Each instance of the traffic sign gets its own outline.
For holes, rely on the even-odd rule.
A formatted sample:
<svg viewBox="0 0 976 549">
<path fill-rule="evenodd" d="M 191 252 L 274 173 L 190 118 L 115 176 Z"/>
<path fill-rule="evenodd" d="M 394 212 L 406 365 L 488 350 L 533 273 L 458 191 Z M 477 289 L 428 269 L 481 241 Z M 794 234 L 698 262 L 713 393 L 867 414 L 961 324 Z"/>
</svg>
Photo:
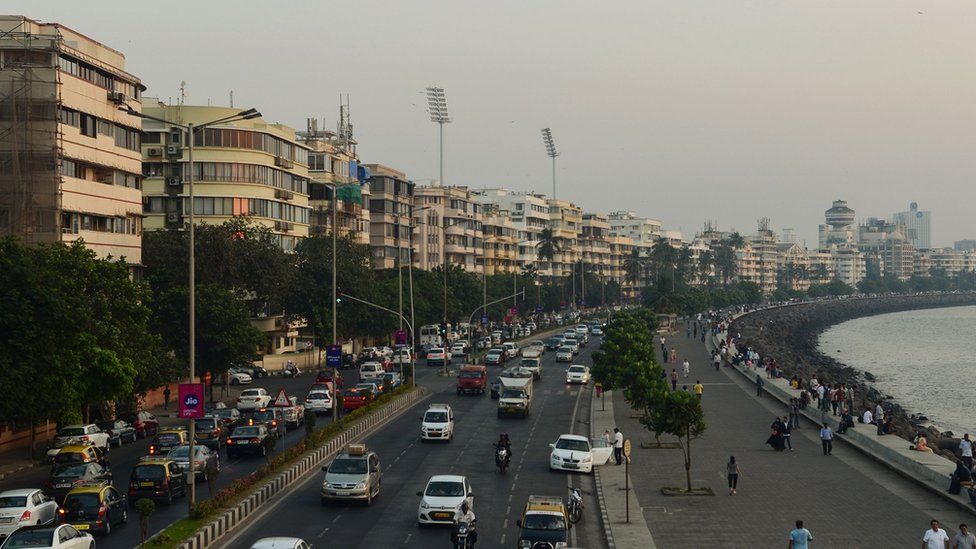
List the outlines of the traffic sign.
<svg viewBox="0 0 976 549">
<path fill-rule="evenodd" d="M 198 419 L 204 417 L 204 384 L 200 383 L 180 383 L 178 390 L 179 417 L 186 419 Z"/>
<path fill-rule="evenodd" d="M 624 442 L 623 448 L 623 452 L 625 456 L 629 459 L 631 455 L 631 440 L 627 438 Z"/>
<path fill-rule="evenodd" d="M 283 388 L 281 388 L 277 396 L 273 402 L 271 406 L 280 407 L 288 407 L 292 406 L 292 404 Z"/>
<path fill-rule="evenodd" d="M 542 312 L 543 308 L 541 304 L 537 304 L 535 309 L 537 313 Z"/>
<path fill-rule="evenodd" d="M 483 314 L 481 317 L 481 324 L 487 326 L 489 322 L 489 319 L 487 314 Z"/>
<path fill-rule="evenodd" d="M 326 365 L 330 367 L 336 367 L 336 368 L 341 366 L 341 347 L 338 345 L 328 345 L 326 349 Z"/>
<path fill-rule="evenodd" d="M 397 330 L 395 333 L 395 339 L 396 345 L 407 345 L 407 332 L 404 330 Z"/>
</svg>

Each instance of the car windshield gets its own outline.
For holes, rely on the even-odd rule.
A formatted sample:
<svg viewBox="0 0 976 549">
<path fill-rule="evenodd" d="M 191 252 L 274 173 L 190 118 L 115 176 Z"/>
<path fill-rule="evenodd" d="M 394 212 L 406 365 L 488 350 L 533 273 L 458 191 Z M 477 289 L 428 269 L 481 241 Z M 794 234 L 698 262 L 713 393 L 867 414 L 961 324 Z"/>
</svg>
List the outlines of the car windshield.
<svg viewBox="0 0 976 549">
<path fill-rule="evenodd" d="M 533 530 L 566 530 L 566 523 L 563 516 L 552 514 L 540 514 L 535 513 L 531 514 L 527 514 L 523 523 L 523 528 Z"/>
<path fill-rule="evenodd" d="M 435 497 L 460 497 L 465 495 L 464 491 L 464 487 L 462 483 L 454 481 L 431 481 L 428 485 L 424 495 Z"/>
<path fill-rule="evenodd" d="M 568 450 L 586 452 L 590 451 L 589 442 L 582 440 L 560 438 L 555 445 L 556 449 Z"/>
<path fill-rule="evenodd" d="M 51 476 L 55 478 L 66 478 L 79 477 L 84 475 L 87 468 L 87 464 L 76 464 L 74 465 L 63 465 L 58 467 L 53 471 Z"/>
<path fill-rule="evenodd" d="M 577 373 L 585 373 L 585 367 L 581 366 L 571 366 L 569 369 L 570 372 Z"/>
<path fill-rule="evenodd" d="M 337 474 L 367 474 L 367 462 L 365 459 L 339 458 L 334 460 L 329 468 L 328 473 Z"/>
<path fill-rule="evenodd" d="M 270 421 L 275 419 L 275 414 L 273 410 L 269 409 L 265 409 L 261 410 L 256 410 L 253 414 L 253 419 L 257 421 Z"/>
<path fill-rule="evenodd" d="M 260 396 L 260 391 L 256 389 L 249 389 L 242 391 L 241 396 L 244 397 L 253 397 Z"/>
<path fill-rule="evenodd" d="M 572 348 L 567 346 L 563 346 L 558 349 L 558 352 L 565 353 L 567 353 L 572 352 Z"/>
<path fill-rule="evenodd" d="M 527 358 L 529 359 L 522 359 L 521 364 L 524 366 L 531 367 L 535 367 L 539 366 L 541 360 L 532 358 Z"/>
<path fill-rule="evenodd" d="M 487 354 L 490 355 L 499 355 L 503 353 L 505 351 L 498 349 L 490 349 Z"/>
<path fill-rule="evenodd" d="M 201 419 L 195 421 L 195 428 L 198 430 L 202 430 L 207 431 L 212 430 L 216 428 L 216 424 L 215 420 L 211 419 Z"/>
<path fill-rule="evenodd" d="M 500 398 L 524 398 L 524 393 L 520 390 L 503 390 Z"/>
<path fill-rule="evenodd" d="M 242 426 L 237 428 L 233 432 L 234 436 L 258 436 L 261 430 L 257 427 Z"/>
<path fill-rule="evenodd" d="M 343 398 L 364 398 L 364 393 L 360 390 L 355 389 L 346 390 L 343 394 Z"/>
<path fill-rule="evenodd" d="M 168 457 L 174 459 L 186 459 L 189 454 L 189 446 L 180 446 L 175 448 L 169 452 Z M 200 452 L 195 451 L 196 454 Z M 198 447 L 194 449 L 197 450 Z"/>
<path fill-rule="evenodd" d="M 444 353 L 444 349 L 442 348 L 433 348 L 427 353 L 430 354 L 442 354 Z"/>
<path fill-rule="evenodd" d="M 63 507 L 67 510 L 71 510 L 91 508 L 96 508 L 100 506 L 100 501 L 98 493 L 77 493 L 75 494 L 69 494 L 65 499 Z"/>
<path fill-rule="evenodd" d="M 316 392 L 314 393 L 310 393 L 307 398 L 311 400 L 329 400 L 329 394 L 325 392 Z"/>
<path fill-rule="evenodd" d="M 438 411 L 428 411 L 425 415 L 424 422 L 431 423 L 446 423 L 448 420 L 448 415 L 446 412 Z"/>
<path fill-rule="evenodd" d="M 105 431 L 116 428 L 115 427 L 115 422 L 113 421 L 101 421 L 103 422 L 99 422 L 96 424 L 101 430 Z"/>
<path fill-rule="evenodd" d="M 28 530 L 23 530 L 17 531 L 10 535 L 4 544 L 4 548 L 24 548 L 47 547 L 54 547 L 54 528 L 44 528 L 46 529 Z"/>
<path fill-rule="evenodd" d="M 6 496 L 4 497 L 0 497 L 0 508 L 13 508 L 26 507 L 27 503 L 27 496 Z"/>
<path fill-rule="evenodd" d="M 181 441 L 180 436 L 174 433 L 167 434 L 161 434 L 157 436 L 157 440 L 159 444 L 164 444 L 168 445 L 173 444 L 177 444 Z"/>
<path fill-rule="evenodd" d="M 473 378 L 475 379 L 483 377 L 481 372 L 469 371 L 466 372 L 461 372 L 459 373 L 459 377 L 464 378 Z"/>
<path fill-rule="evenodd" d="M 132 472 L 132 477 L 136 479 L 153 480 L 162 480 L 166 477 L 164 465 L 137 465 Z"/>
<path fill-rule="evenodd" d="M 86 454 L 81 452 L 59 452 L 54 458 L 54 463 L 59 464 L 63 464 L 80 463 L 86 461 Z"/>
<path fill-rule="evenodd" d="M 230 408 L 225 408 L 223 409 L 216 409 L 213 413 L 219 417 L 224 418 L 233 418 L 236 409 Z"/>
<path fill-rule="evenodd" d="M 68 427 L 70 428 L 65 428 L 60 431 L 59 436 L 77 436 L 84 435 L 85 431 L 83 427 Z"/>
</svg>

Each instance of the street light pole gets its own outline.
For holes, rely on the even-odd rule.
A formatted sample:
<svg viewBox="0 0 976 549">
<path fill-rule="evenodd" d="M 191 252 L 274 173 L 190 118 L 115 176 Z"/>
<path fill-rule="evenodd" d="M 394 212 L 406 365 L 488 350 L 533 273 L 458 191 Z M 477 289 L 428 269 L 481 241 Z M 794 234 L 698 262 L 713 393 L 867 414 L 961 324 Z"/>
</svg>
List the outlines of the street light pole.
<svg viewBox="0 0 976 549">
<path fill-rule="evenodd" d="M 337 214 L 338 204 L 337 185 L 333 183 L 332 188 L 333 195 L 332 214 L 332 315 L 332 345 L 338 345 L 337 334 L 337 309 L 338 305 L 337 286 Z M 333 422 L 338 422 L 338 375 L 337 366 L 333 365 L 333 381 L 332 400 Z M 341 348 L 340 350 L 340 362 L 341 360 Z"/>
</svg>

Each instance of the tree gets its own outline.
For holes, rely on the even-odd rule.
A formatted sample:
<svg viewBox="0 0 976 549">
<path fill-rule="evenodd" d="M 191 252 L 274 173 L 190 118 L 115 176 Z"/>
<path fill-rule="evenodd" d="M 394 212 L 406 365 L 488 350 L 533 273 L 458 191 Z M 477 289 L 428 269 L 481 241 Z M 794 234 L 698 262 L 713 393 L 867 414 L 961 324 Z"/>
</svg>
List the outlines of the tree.
<svg viewBox="0 0 976 549">
<path fill-rule="evenodd" d="M 641 257 L 639 249 L 635 247 L 624 260 L 623 267 L 625 274 L 625 282 L 629 285 L 636 287 L 638 290 L 638 302 L 640 301 L 645 264 L 645 260 Z"/>
<path fill-rule="evenodd" d="M 665 433 L 673 435 L 679 439 L 683 453 L 686 476 L 686 488 L 687 492 L 692 492 L 691 477 L 692 456 L 691 441 L 701 436 L 706 431 L 706 425 L 700 399 L 696 395 L 683 391 L 669 391 L 664 395 L 657 398 L 648 415 L 641 418 L 640 422 L 648 429 L 654 432 L 658 436 Z"/>
<path fill-rule="evenodd" d="M 711 284 L 712 274 L 715 260 L 714 255 L 710 250 L 705 250 L 700 253 L 698 260 L 698 273 L 699 279 L 707 286 Z"/>
<path fill-rule="evenodd" d="M 560 250 L 559 238 L 554 233 L 552 227 L 546 227 L 540 232 L 539 240 L 536 245 L 538 259 L 547 261 L 551 273 L 555 256 Z M 552 277 L 555 278 L 555 273 L 552 273 Z"/>
</svg>

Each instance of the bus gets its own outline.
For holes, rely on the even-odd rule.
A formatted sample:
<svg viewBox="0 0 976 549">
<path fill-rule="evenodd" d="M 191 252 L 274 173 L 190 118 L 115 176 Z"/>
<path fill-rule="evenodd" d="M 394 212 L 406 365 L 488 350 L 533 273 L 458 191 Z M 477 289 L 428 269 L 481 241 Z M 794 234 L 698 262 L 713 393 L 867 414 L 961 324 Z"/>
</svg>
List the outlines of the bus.
<svg viewBox="0 0 976 549">
<path fill-rule="evenodd" d="M 442 345 L 442 339 L 439 332 L 439 324 L 431 324 L 429 325 L 424 325 L 420 327 L 419 338 L 418 344 L 423 348 L 437 347 Z"/>
</svg>

